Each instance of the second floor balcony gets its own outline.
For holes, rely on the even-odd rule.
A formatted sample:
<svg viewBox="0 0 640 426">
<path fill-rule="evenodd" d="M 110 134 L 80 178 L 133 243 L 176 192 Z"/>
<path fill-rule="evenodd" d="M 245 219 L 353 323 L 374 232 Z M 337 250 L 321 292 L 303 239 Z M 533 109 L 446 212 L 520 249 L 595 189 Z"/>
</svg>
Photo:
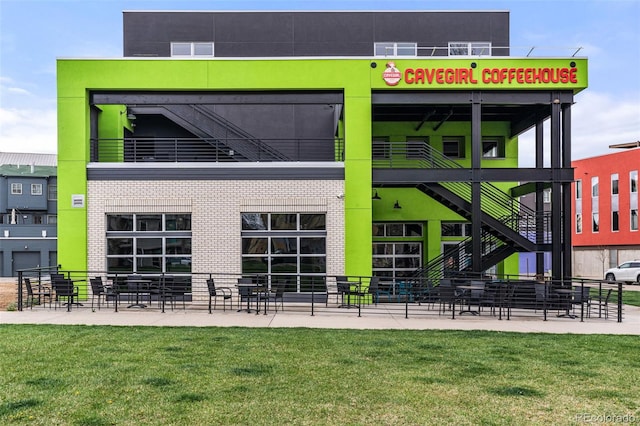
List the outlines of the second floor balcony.
<svg viewBox="0 0 640 426">
<path fill-rule="evenodd" d="M 99 139 L 91 139 L 91 161 L 99 163 L 170 163 L 203 162 L 228 163 L 241 162 L 335 162 L 344 160 L 344 140 L 339 138 L 321 139 L 276 139 L 214 138 L 209 139 L 197 138 L 150 138 Z"/>
</svg>

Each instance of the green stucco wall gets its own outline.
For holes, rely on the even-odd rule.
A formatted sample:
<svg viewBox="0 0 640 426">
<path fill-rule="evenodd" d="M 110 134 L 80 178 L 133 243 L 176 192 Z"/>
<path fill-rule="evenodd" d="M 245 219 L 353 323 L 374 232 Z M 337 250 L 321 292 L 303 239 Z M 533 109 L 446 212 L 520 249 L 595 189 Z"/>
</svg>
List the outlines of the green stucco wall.
<svg viewBox="0 0 640 426">
<path fill-rule="evenodd" d="M 396 124 L 378 124 L 371 126 L 371 90 L 426 90 L 489 89 L 514 90 L 551 89 L 579 91 L 587 86 L 587 59 L 538 59 L 520 58 L 472 60 L 468 59 L 419 59 L 394 61 L 398 68 L 441 68 L 470 67 L 470 62 L 476 62 L 478 73 L 484 68 L 495 69 L 565 67 L 575 64 L 577 83 L 549 84 L 521 84 L 517 82 L 452 84 L 441 84 L 434 80 L 431 85 L 400 82 L 397 86 L 389 87 L 382 78 L 386 61 L 382 59 L 296 59 L 282 60 L 266 59 L 244 60 L 226 59 L 204 60 L 142 59 L 88 60 L 60 59 L 57 63 L 58 111 L 58 260 L 66 270 L 87 270 L 87 225 L 86 208 L 71 207 L 73 194 L 87 195 L 86 166 L 89 160 L 89 94 L 91 90 L 123 91 L 158 90 L 171 91 L 194 90 L 344 90 L 345 142 L 345 273 L 352 275 L 369 275 L 371 271 L 371 221 L 422 221 L 429 217 L 426 234 L 430 237 L 439 232 L 439 219 L 457 220 L 455 215 L 417 191 L 409 189 L 395 189 L 393 194 L 387 194 L 388 189 L 379 191 L 384 200 L 372 206 L 371 193 L 371 136 L 379 132 L 406 136 L 406 128 Z M 491 167 L 513 167 L 517 165 L 517 140 L 508 141 L 506 159 L 492 161 Z M 439 133 L 470 135 L 470 125 L 450 128 L 453 124 L 445 123 Z M 430 238 L 425 251 L 429 257 L 439 252 L 439 238 Z M 506 129 L 499 124 L 487 124 L 483 132 L 506 134 Z M 105 130 L 100 137 L 121 137 L 121 129 Z M 104 106 L 106 114 L 120 114 L 121 109 Z M 397 200 L 404 206 L 400 211 L 387 208 Z M 512 262 L 517 271 L 517 260 Z"/>
</svg>

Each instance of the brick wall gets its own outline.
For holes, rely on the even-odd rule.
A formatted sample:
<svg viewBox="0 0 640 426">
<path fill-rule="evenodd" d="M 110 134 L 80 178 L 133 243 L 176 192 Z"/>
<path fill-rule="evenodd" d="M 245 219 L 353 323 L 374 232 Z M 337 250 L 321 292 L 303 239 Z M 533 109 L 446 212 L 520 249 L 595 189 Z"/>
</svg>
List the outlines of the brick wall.
<svg viewBox="0 0 640 426">
<path fill-rule="evenodd" d="M 241 273 L 241 212 L 314 212 L 327 214 L 327 275 L 344 274 L 344 201 L 336 196 L 344 192 L 344 181 L 329 180 L 293 181 L 287 180 L 255 181 L 153 181 L 89 181 L 87 201 L 88 223 L 88 270 L 106 270 L 105 213 L 192 213 L 192 272 Z"/>
</svg>

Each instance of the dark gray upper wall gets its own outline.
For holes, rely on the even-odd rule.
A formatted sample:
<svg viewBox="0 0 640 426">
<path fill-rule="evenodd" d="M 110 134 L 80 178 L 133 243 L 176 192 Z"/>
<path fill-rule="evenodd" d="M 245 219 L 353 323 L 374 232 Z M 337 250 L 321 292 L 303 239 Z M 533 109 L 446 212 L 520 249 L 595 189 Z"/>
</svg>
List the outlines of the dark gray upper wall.
<svg viewBox="0 0 640 426">
<path fill-rule="evenodd" d="M 124 40 L 124 57 L 140 56 L 170 57 L 170 42 L 215 42 L 215 57 L 275 57 L 298 56 L 373 56 L 373 42 L 417 42 L 419 47 L 446 47 L 450 41 L 488 41 L 495 47 L 509 46 L 509 11 L 421 12 L 131 12 L 124 11 L 123 16 Z M 428 54 L 425 50 L 418 55 Z"/>
</svg>

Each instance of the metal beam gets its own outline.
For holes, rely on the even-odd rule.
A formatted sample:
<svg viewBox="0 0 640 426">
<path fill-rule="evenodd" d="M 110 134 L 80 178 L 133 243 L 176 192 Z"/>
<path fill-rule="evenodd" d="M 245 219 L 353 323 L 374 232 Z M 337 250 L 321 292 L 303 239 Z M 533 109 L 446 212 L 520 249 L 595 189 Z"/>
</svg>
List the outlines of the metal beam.
<svg viewBox="0 0 640 426">
<path fill-rule="evenodd" d="M 344 100 L 343 92 L 334 91 L 330 92 L 323 91 L 277 92 L 190 92 L 183 91 L 169 92 L 155 92 L 133 91 L 124 92 L 110 91 L 95 91 L 90 94 L 90 104 L 160 105 L 169 104 L 342 104 Z"/>
<path fill-rule="evenodd" d="M 480 182 L 548 182 L 556 181 L 563 182 L 573 182 L 574 174 L 572 169 L 561 169 L 557 170 L 528 168 L 515 169 L 498 169 L 494 168 L 477 170 L 475 174 L 471 169 L 462 168 L 458 169 L 422 169 L 400 168 L 372 169 L 372 182 L 381 186 L 407 185 L 419 183 L 440 182 L 446 181 L 455 182 L 473 182 L 474 178 Z M 549 183 L 545 187 L 550 187 Z"/>
<path fill-rule="evenodd" d="M 565 92 L 535 91 L 519 91 L 515 92 L 491 91 L 452 91 L 446 92 L 440 91 L 418 92 L 374 92 L 372 94 L 372 105 L 378 105 L 423 104 L 427 105 L 431 104 L 435 105 L 440 104 L 470 104 L 472 101 L 481 103 L 485 105 L 489 104 L 494 105 L 519 105 L 552 104 L 556 98 L 562 103 L 573 103 L 573 93 L 569 91 Z"/>
<path fill-rule="evenodd" d="M 125 166 L 113 167 L 87 168 L 87 180 L 113 181 L 122 180 L 291 180 L 296 179 L 319 180 L 344 180 L 344 169 L 333 167 L 302 168 L 298 167 L 258 168 L 245 167 L 241 168 L 235 167 L 185 167 L 179 163 L 175 163 L 174 167 L 139 167 L 134 163 L 125 163 Z"/>
</svg>

